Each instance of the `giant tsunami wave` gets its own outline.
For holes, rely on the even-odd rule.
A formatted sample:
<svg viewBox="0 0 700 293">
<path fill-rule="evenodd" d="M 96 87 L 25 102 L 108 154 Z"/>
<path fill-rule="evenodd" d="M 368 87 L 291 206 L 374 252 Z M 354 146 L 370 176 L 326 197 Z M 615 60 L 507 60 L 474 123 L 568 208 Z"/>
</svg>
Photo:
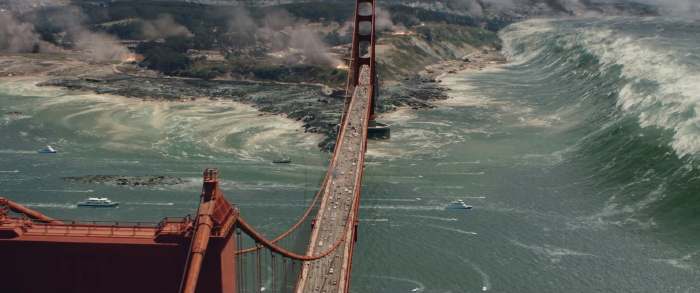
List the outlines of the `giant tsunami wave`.
<svg viewBox="0 0 700 293">
<path fill-rule="evenodd" d="M 614 220 L 620 223 L 662 228 L 669 233 L 679 233 L 700 225 L 700 116 L 700 23 L 687 20 L 650 18 L 611 19 L 600 20 L 532 20 L 512 25 L 501 33 L 505 52 L 512 62 L 508 69 L 520 72 L 522 76 L 550 88 L 543 91 L 565 92 L 564 98 L 544 101 L 545 107 L 575 121 L 564 129 L 565 134 L 572 138 L 569 160 L 579 165 L 590 174 L 608 203 L 603 211 L 594 217 Z"/>
</svg>

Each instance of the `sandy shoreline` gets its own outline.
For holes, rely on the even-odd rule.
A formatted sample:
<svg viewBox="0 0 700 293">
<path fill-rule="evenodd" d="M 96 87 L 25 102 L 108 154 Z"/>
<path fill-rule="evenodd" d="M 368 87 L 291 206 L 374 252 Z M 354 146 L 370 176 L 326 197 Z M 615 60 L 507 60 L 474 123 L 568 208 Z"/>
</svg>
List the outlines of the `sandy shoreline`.
<svg viewBox="0 0 700 293">
<path fill-rule="evenodd" d="M 475 52 L 464 57 L 460 60 L 452 60 L 443 62 L 429 66 L 423 71 L 426 76 L 429 76 L 437 82 L 441 82 L 442 78 L 449 75 L 474 71 L 480 71 L 490 67 L 502 65 L 507 62 L 506 58 L 499 51 L 493 50 L 484 50 Z"/>
</svg>

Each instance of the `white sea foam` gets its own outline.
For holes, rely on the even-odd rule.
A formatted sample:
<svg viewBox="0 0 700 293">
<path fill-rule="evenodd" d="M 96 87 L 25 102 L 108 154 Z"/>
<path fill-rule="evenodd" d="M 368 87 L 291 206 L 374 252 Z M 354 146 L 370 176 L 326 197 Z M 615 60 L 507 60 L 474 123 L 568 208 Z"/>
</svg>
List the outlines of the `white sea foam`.
<svg viewBox="0 0 700 293">
<path fill-rule="evenodd" d="M 389 220 L 388 218 L 384 218 L 368 219 L 360 218 L 360 222 L 389 222 Z"/>
<path fill-rule="evenodd" d="M 32 101 L 29 111 L 37 117 L 59 117 L 59 124 L 80 134 L 100 138 L 100 147 L 114 151 L 155 151 L 167 157 L 212 157 L 212 153 L 224 156 L 231 155 L 243 160 L 262 161 L 261 155 L 266 152 L 276 152 L 280 149 L 297 148 L 313 148 L 320 141 L 321 136 L 317 134 L 304 134 L 301 130 L 301 124 L 278 115 L 263 115 L 251 106 L 231 101 L 217 101 L 201 100 L 181 102 L 146 101 L 110 95 L 69 92 L 50 87 L 51 91 L 39 90 L 31 92 L 32 96 L 41 97 Z M 15 96 L 23 94 L 22 90 L 15 91 L 7 89 L 8 93 Z M 25 84 L 26 88 L 35 89 L 34 84 Z M 2 83 L 3 88 L 11 86 Z"/>
<path fill-rule="evenodd" d="M 90 189 L 86 190 L 81 190 L 63 189 L 43 189 L 39 191 L 46 192 L 51 192 L 70 193 L 92 193 L 95 191 Z"/>
<path fill-rule="evenodd" d="M 542 39 L 538 36 L 554 31 L 555 27 L 550 20 L 542 19 L 533 19 L 531 20 L 517 23 L 508 27 L 500 32 L 500 37 L 503 41 L 503 48 L 502 52 L 508 60 L 510 65 L 518 65 L 526 63 L 542 53 L 541 52 L 546 48 L 542 43 Z M 523 52 L 519 51 L 517 46 L 514 45 L 515 42 L 526 42 L 532 44 L 534 44 L 528 48 L 530 51 Z M 535 47 L 537 49 L 530 50 Z"/>
<path fill-rule="evenodd" d="M 425 226 L 440 230 L 457 233 L 460 234 L 474 236 L 478 235 L 478 232 L 468 231 L 456 228 L 433 225 L 427 224 L 429 225 L 425 225 Z"/>
<path fill-rule="evenodd" d="M 621 90 L 617 104 L 623 110 L 638 116 L 640 123 L 643 127 L 653 126 L 673 130 L 674 134 L 672 146 L 680 156 L 696 154 L 700 153 L 700 117 L 698 113 L 700 109 L 700 74 L 696 68 L 692 68 L 679 59 L 681 54 L 667 48 L 659 48 L 656 39 L 630 37 L 609 29 L 591 29 L 582 32 L 582 41 L 585 46 L 600 58 L 606 71 L 611 66 L 622 65 L 622 74 L 631 81 Z M 658 83 L 658 90 L 651 93 L 641 93 L 634 88 L 640 83 L 650 81 Z"/>
<path fill-rule="evenodd" d="M 697 252 L 690 253 L 679 258 L 661 259 L 651 259 L 652 262 L 657 262 L 664 263 L 676 268 L 684 270 L 694 270 L 697 268 L 697 264 L 693 260 L 696 256 L 700 254 L 700 251 L 695 251 Z"/>
<path fill-rule="evenodd" d="M 44 78 L 30 77 L 24 77 L 20 78 L 3 78 L 0 82 L 0 94 L 5 94 L 23 97 L 44 97 L 62 95 L 65 91 L 52 87 L 40 87 L 36 85 L 39 83 L 45 81 Z"/>
<path fill-rule="evenodd" d="M 440 162 L 435 165 L 437 166 L 458 165 L 476 165 L 481 164 L 481 161 L 477 160 L 478 161 L 458 161 L 444 162 Z"/>
<path fill-rule="evenodd" d="M 673 131 L 673 139 L 670 144 L 679 156 L 696 155 L 700 153 L 700 98 L 700 70 L 688 59 L 698 54 L 697 49 L 683 40 L 673 46 L 669 46 L 670 39 L 665 38 L 663 33 L 644 35 L 634 35 L 610 24 L 590 25 L 578 28 L 548 20 L 531 20 L 512 25 L 501 32 L 501 36 L 504 41 L 504 51 L 513 65 L 522 64 L 539 57 L 552 46 L 552 37 L 557 36 L 556 44 L 566 49 L 575 50 L 579 45 L 600 59 L 601 71 L 608 71 L 619 67 L 623 77 L 629 82 L 620 89 L 617 102 L 618 107 L 624 112 L 637 117 L 642 127 L 657 127 Z M 547 127 L 557 120 L 524 117 L 521 122 L 525 125 L 537 127 Z M 562 62 L 549 62 L 551 66 Z M 550 70 L 551 74 L 556 74 L 557 70 Z"/>
<path fill-rule="evenodd" d="M 410 215 L 409 217 L 417 218 L 421 219 L 425 219 L 438 221 L 451 222 L 455 222 L 459 220 L 456 218 L 450 218 L 433 216 L 417 215 Z"/>
<path fill-rule="evenodd" d="M 430 245 L 424 243 L 420 243 L 430 248 L 434 251 L 440 251 L 450 255 L 450 259 L 456 259 L 460 260 L 464 264 L 469 266 L 477 273 L 478 273 L 481 278 L 482 284 L 481 291 L 487 291 L 493 288 L 490 276 L 474 262 L 468 259 L 450 251 L 446 250 L 442 247 L 438 247 Z"/>
<path fill-rule="evenodd" d="M 378 201 L 397 202 L 414 202 L 418 201 L 417 199 L 407 198 L 364 198 L 362 199 L 364 202 L 371 201 Z"/>
<path fill-rule="evenodd" d="M 527 249 L 535 253 L 549 258 L 552 263 L 557 263 L 561 262 L 562 258 L 567 257 L 597 257 L 599 256 L 589 253 L 581 252 L 570 249 L 555 246 L 546 244 L 541 246 L 537 245 L 531 245 L 525 244 L 519 241 L 510 239 L 510 242 L 514 245 L 523 248 Z"/>
<path fill-rule="evenodd" d="M 122 204 L 129 205 L 137 205 L 156 206 L 173 206 L 176 204 L 172 202 L 125 202 Z"/>
<path fill-rule="evenodd" d="M 652 217 L 642 221 L 634 217 L 641 211 L 666 197 L 666 184 L 661 184 L 655 189 L 649 192 L 642 198 L 636 201 L 626 204 L 617 204 L 618 200 L 616 195 L 611 196 L 606 203 L 602 210 L 595 214 L 585 217 L 578 218 L 579 223 L 585 223 L 586 227 L 602 227 L 606 225 L 624 226 L 625 225 L 633 225 L 643 229 L 648 229 L 657 226 L 655 221 Z M 626 186 L 623 186 L 620 190 L 625 190 L 629 187 L 643 182 L 647 179 L 642 179 L 630 183 Z M 573 228 L 581 225 L 576 225 L 571 224 Z"/>
<path fill-rule="evenodd" d="M 361 205 L 359 209 L 366 209 L 387 210 L 410 211 L 424 211 L 439 210 L 443 210 L 445 206 L 425 206 L 399 205 Z"/>
<path fill-rule="evenodd" d="M 283 183 L 271 181 L 237 181 L 226 179 L 220 179 L 220 185 L 222 189 L 227 190 L 298 190 L 306 188 L 304 183 Z M 169 189 L 186 190 L 192 190 L 201 187 L 202 181 L 201 177 L 190 177 L 182 179 L 184 182 L 180 184 L 168 186 Z"/>
<path fill-rule="evenodd" d="M 27 207 L 42 208 L 48 208 L 67 209 L 73 209 L 77 208 L 77 205 L 69 203 L 35 203 L 31 202 L 21 204 Z"/>
<path fill-rule="evenodd" d="M 416 112 L 409 108 L 404 107 L 392 112 L 386 113 L 381 114 L 378 118 L 381 120 L 393 125 L 396 124 L 404 124 L 408 122 L 416 122 L 411 120 L 416 119 Z"/>
<path fill-rule="evenodd" d="M 426 288 L 424 284 L 416 280 L 391 276 L 379 275 L 358 275 L 358 277 L 373 278 L 386 280 L 393 281 L 405 282 L 411 284 L 415 287 L 409 291 L 411 292 L 421 292 L 425 291 Z"/>
<path fill-rule="evenodd" d="M 38 151 L 23 150 L 5 149 L 0 149 L 0 154 L 36 154 L 37 152 Z"/>
<path fill-rule="evenodd" d="M 469 93 L 469 90 L 463 89 L 457 90 L 448 92 L 450 98 L 445 100 L 439 101 L 435 103 L 437 105 L 451 107 L 485 107 L 497 103 L 485 96 Z M 450 87 L 454 89 L 456 87 Z M 464 85 L 461 86 L 464 87 Z"/>
</svg>

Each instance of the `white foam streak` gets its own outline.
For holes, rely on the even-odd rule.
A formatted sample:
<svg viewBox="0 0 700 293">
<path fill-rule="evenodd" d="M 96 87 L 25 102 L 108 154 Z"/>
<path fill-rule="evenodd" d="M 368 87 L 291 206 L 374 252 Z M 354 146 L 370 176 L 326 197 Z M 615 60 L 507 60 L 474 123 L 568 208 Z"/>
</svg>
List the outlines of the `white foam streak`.
<svg viewBox="0 0 700 293">
<path fill-rule="evenodd" d="M 546 244 L 542 246 L 525 244 L 516 240 L 510 240 L 511 243 L 516 246 L 527 249 L 537 254 L 545 256 L 549 258 L 552 263 L 557 263 L 561 261 L 563 257 L 597 257 L 596 255 L 592 254 L 554 246 Z"/>
<path fill-rule="evenodd" d="M 549 19 L 535 19 L 527 21 L 518 23 L 510 26 L 499 33 L 500 37 L 503 41 L 503 48 L 502 52 L 509 62 L 509 65 L 518 65 L 526 63 L 542 53 L 545 47 L 542 45 L 540 35 L 554 31 L 554 26 Z M 518 46 L 513 45 L 517 42 L 523 42 L 523 38 L 528 40 L 526 42 L 534 45 L 528 49 L 537 48 L 526 52 L 519 51 Z M 535 44 L 540 44 L 537 47 Z"/>
<path fill-rule="evenodd" d="M 77 208 L 77 205 L 73 204 L 65 203 L 23 203 L 24 206 L 32 208 L 48 208 L 69 209 L 73 209 Z"/>
<path fill-rule="evenodd" d="M 474 236 L 478 235 L 478 233 L 477 232 L 467 231 L 460 229 L 435 225 L 425 225 L 425 226 L 440 230 L 457 233 L 460 234 Z"/>
<path fill-rule="evenodd" d="M 314 148 L 322 136 L 300 132 L 301 124 L 278 115 L 263 115 L 251 106 L 231 101 L 219 101 L 201 100 L 181 102 L 149 101 L 118 96 L 73 92 L 52 88 L 42 88 L 35 86 L 36 80 L 17 80 L 15 81 L 3 81 L 0 88 L 9 95 L 18 96 L 38 97 L 24 104 L 34 117 L 44 119 L 53 124 L 57 121 L 59 126 L 73 130 L 82 135 L 99 138 L 99 147 L 113 151 L 146 151 L 159 153 L 164 156 L 178 158 L 194 156 L 211 158 L 231 155 L 241 160 L 261 161 L 265 152 L 274 153 L 291 145 L 297 148 Z"/>
<path fill-rule="evenodd" d="M 695 49 L 679 45 L 670 46 L 666 43 L 673 41 L 660 35 L 635 35 L 609 24 L 589 25 L 573 28 L 565 23 L 561 24 L 545 20 L 530 20 L 510 26 L 501 33 L 504 43 L 504 51 L 513 64 L 524 64 L 542 55 L 544 50 L 550 47 L 555 36 L 557 45 L 569 50 L 574 50 L 578 45 L 597 56 L 601 64 L 601 70 L 608 72 L 619 67 L 622 75 L 628 82 L 620 91 L 617 105 L 624 112 L 638 117 L 641 127 L 656 127 L 673 131 L 674 135 L 671 145 L 679 156 L 700 154 L 700 95 L 700 71 L 682 58 L 698 53 Z M 662 28 L 663 24 L 662 19 L 654 19 Z M 536 124 L 546 124 L 545 121 L 530 121 Z M 560 62 L 551 62 L 548 64 L 557 64 Z M 689 53 L 684 50 L 694 50 Z"/>
<path fill-rule="evenodd" d="M 594 29 L 582 31 L 582 41 L 585 46 L 599 57 L 604 66 L 602 70 L 609 70 L 611 66 L 621 65 L 622 75 L 631 81 L 620 92 L 617 104 L 625 112 L 637 115 L 642 127 L 657 127 L 675 131 L 672 146 L 677 153 L 682 156 L 700 153 L 700 118 L 696 113 L 700 112 L 700 98 L 697 94 L 700 90 L 700 72 L 684 64 L 679 61 L 679 53 L 656 47 L 656 39 L 628 37 L 609 29 Z M 658 84 L 658 90 L 650 93 L 642 93 L 635 90 L 635 86 L 644 82 L 652 82 Z"/>
</svg>

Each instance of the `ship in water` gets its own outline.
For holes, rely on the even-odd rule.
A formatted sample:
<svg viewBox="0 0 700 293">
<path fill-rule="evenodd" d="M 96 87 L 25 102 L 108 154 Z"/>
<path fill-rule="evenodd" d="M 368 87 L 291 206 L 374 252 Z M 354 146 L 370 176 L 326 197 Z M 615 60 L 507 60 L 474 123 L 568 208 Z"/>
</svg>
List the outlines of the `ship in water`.
<svg viewBox="0 0 700 293">
<path fill-rule="evenodd" d="M 108 208 L 117 207 L 120 203 L 109 200 L 111 199 L 105 198 L 101 198 L 91 197 L 83 201 L 79 202 L 78 202 L 77 206 L 82 207 Z"/>
<path fill-rule="evenodd" d="M 52 147 L 53 146 L 47 145 L 46 148 L 39 150 L 38 153 L 45 154 L 53 154 L 57 153 L 57 150 Z"/>
<path fill-rule="evenodd" d="M 473 208 L 473 206 L 469 205 L 468 205 L 462 200 L 457 200 L 452 202 L 451 202 L 447 205 L 446 209 L 462 209 L 469 210 Z"/>
</svg>

